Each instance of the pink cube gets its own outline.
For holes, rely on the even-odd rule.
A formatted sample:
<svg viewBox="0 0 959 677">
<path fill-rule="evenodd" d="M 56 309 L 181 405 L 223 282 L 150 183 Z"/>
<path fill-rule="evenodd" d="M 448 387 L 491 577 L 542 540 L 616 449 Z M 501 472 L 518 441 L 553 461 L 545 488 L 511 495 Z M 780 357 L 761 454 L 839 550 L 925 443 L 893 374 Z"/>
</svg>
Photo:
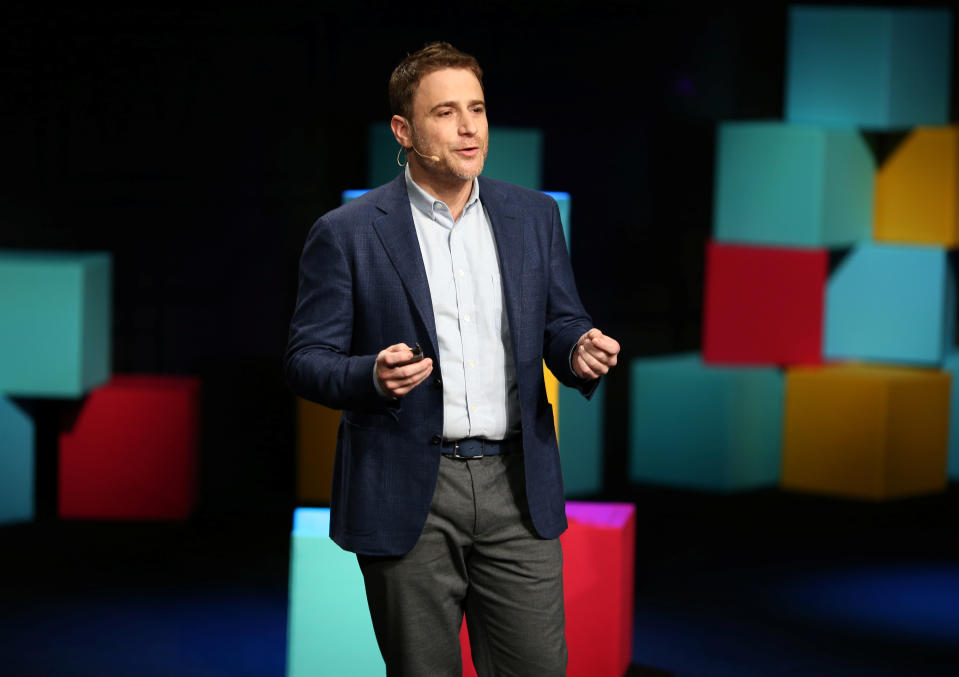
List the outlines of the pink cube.
<svg viewBox="0 0 959 677">
<path fill-rule="evenodd" d="M 174 520 L 186 519 L 193 509 L 196 496 L 196 471 L 199 441 L 200 382 L 196 377 L 123 375 L 113 377 L 107 385 L 94 389 L 84 403 L 72 429 L 61 433 L 59 453 L 59 515 L 64 518 Z"/>
</svg>

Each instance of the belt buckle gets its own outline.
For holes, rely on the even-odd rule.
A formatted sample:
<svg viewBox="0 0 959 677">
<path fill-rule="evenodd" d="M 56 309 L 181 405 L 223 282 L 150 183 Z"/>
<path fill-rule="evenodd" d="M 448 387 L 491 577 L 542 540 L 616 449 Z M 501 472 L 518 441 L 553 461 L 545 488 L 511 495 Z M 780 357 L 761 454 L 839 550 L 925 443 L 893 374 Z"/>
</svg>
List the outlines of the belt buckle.
<svg viewBox="0 0 959 677">
<path fill-rule="evenodd" d="M 481 449 L 481 453 L 478 455 L 460 455 L 458 452 L 460 446 L 460 442 L 455 442 L 453 446 L 453 458 L 455 459 L 466 460 L 482 458 L 485 456 L 485 445 L 483 442 L 479 442 Z"/>
</svg>

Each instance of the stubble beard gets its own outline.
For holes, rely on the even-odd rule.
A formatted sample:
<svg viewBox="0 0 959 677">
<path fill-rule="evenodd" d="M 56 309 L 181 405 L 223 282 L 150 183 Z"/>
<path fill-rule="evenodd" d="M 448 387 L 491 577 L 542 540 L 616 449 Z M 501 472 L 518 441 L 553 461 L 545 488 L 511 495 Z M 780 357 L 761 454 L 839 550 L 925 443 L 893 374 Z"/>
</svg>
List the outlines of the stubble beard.
<svg viewBox="0 0 959 677">
<path fill-rule="evenodd" d="M 471 181 L 480 175 L 485 165 L 485 160 L 488 154 L 488 139 L 477 138 L 482 160 L 474 171 L 465 171 L 452 162 L 445 158 L 441 158 L 440 162 L 436 162 L 421 157 L 420 164 L 426 171 L 437 176 L 454 177 L 462 181 Z M 424 148 L 423 140 L 413 128 L 411 138 L 416 149 Z M 428 156 L 436 154 L 431 150 L 424 150 L 422 154 Z"/>
</svg>

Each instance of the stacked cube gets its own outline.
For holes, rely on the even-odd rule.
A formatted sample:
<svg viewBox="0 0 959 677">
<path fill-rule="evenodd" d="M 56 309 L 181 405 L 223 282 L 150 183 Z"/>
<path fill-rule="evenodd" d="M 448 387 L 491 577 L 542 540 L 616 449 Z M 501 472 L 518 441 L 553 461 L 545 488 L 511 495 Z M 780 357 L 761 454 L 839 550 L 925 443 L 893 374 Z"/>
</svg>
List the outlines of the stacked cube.
<svg viewBox="0 0 959 677">
<path fill-rule="evenodd" d="M 4 395 L 30 400 L 51 399 L 81 404 L 75 426 L 60 432 L 58 487 L 59 516 L 93 518 L 185 518 L 193 504 L 199 409 L 196 379 L 171 377 L 111 378 L 112 262 L 110 254 L 97 252 L 33 251 L 1 250 L 0 255 L 0 478 L 0 523 L 34 519 L 35 426 L 31 417 Z"/>
<path fill-rule="evenodd" d="M 947 124 L 952 20 L 948 11 L 794 6 L 790 11 L 785 121 L 730 122 L 720 125 L 717 142 L 713 241 L 707 244 L 703 355 L 637 360 L 632 369 L 631 477 L 639 481 L 727 491 L 779 484 L 795 490 L 877 499 L 938 491 L 945 486 L 951 369 L 955 304 L 954 284 L 946 250 L 959 242 L 959 136 Z M 874 152 L 902 136 L 906 137 L 885 162 L 877 163 Z"/>
</svg>

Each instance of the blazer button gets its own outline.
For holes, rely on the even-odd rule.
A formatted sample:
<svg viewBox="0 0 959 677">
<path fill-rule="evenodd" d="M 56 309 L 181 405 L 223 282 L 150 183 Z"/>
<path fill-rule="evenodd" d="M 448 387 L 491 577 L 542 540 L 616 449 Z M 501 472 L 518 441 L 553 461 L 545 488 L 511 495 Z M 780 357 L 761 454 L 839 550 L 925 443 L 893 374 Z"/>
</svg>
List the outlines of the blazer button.
<svg viewBox="0 0 959 677">
<path fill-rule="evenodd" d="M 430 441 L 432 445 L 436 445 L 440 444 L 442 441 L 442 437 L 439 435 L 433 435 Z"/>
<path fill-rule="evenodd" d="M 434 381 L 434 386 L 437 388 L 442 388 L 442 382 L 441 378 L 436 378 Z"/>
</svg>

